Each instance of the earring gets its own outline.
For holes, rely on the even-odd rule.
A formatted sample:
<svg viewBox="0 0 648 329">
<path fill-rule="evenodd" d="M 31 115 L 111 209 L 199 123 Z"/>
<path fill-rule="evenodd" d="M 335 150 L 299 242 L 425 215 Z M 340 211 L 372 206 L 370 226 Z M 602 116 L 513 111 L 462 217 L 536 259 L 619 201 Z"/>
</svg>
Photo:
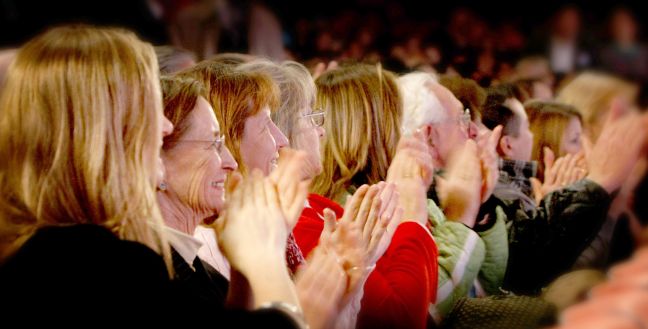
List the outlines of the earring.
<svg viewBox="0 0 648 329">
<path fill-rule="evenodd" d="M 165 191 L 167 190 L 167 184 L 165 182 L 161 182 L 158 186 L 158 190 Z"/>
</svg>

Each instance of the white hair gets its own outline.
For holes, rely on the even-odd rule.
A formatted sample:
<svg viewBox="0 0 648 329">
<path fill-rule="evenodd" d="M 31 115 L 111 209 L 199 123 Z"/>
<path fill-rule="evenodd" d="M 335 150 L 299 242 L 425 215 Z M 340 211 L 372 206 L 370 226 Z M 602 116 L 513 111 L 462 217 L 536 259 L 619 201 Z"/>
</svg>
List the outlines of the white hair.
<svg viewBox="0 0 648 329">
<path fill-rule="evenodd" d="M 438 84 L 438 79 L 436 75 L 424 72 L 413 72 L 399 77 L 398 82 L 403 101 L 403 113 L 401 130 L 404 135 L 410 135 L 419 128 L 427 124 L 441 123 L 447 116 L 446 111 L 440 102 L 438 98 L 430 88 L 428 84 Z"/>
</svg>

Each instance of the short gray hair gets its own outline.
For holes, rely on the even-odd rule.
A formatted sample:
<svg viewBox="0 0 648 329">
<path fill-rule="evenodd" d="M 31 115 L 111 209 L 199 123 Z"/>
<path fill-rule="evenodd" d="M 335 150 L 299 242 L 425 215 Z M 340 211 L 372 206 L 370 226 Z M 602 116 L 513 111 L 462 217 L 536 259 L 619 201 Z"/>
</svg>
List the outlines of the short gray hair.
<svg viewBox="0 0 648 329">
<path fill-rule="evenodd" d="M 414 72 L 401 76 L 398 80 L 399 86 L 403 100 L 403 116 L 401 126 L 401 130 L 404 135 L 410 135 L 423 125 L 443 122 L 447 116 L 446 111 L 433 91 L 429 89 L 429 84 L 439 84 L 437 78 L 434 74 L 423 72 Z"/>
</svg>

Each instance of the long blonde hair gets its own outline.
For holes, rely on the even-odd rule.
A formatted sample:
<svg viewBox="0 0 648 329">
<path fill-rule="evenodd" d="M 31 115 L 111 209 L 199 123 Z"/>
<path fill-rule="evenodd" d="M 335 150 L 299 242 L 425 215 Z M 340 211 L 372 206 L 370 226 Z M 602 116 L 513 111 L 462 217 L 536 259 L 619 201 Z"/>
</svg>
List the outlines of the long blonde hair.
<svg viewBox="0 0 648 329">
<path fill-rule="evenodd" d="M 3 256 L 8 256 L 40 227 L 55 225 L 94 224 L 106 227 L 122 239 L 141 242 L 164 256 L 169 266 L 169 249 L 162 232 L 162 219 L 157 205 L 154 183 L 160 149 L 162 104 L 158 74 L 158 66 L 152 46 L 142 42 L 132 33 L 115 29 L 75 26 L 55 28 L 31 40 L 20 49 L 8 72 L 5 88 L 0 99 L 0 196 L 0 240 Z"/>
<path fill-rule="evenodd" d="M 583 119 L 584 130 L 592 141 L 596 141 L 600 132 L 604 120 L 612 102 L 615 97 L 624 96 L 629 102 L 635 102 L 638 92 L 638 87 L 634 84 L 611 75 L 598 72 L 583 72 L 562 88 L 559 92 L 556 99 L 559 102 L 567 104 L 576 107 L 581 114 Z"/>
<path fill-rule="evenodd" d="M 395 76 L 391 72 L 383 70 L 379 65 L 354 64 L 343 66 L 325 73 L 316 80 L 317 94 L 315 105 L 325 110 L 327 118 L 325 124 L 326 136 L 322 145 L 323 173 L 315 178 L 312 189 L 314 193 L 339 200 L 349 186 L 367 183 L 376 183 L 386 178 L 388 168 L 394 155 L 397 143 L 400 137 L 400 124 L 402 113 L 402 104 Z"/>
</svg>

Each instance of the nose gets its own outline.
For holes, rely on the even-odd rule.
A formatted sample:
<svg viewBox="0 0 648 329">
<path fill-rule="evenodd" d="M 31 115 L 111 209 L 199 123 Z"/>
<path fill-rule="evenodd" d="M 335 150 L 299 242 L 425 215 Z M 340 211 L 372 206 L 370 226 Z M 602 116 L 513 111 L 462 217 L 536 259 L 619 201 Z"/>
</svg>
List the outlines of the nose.
<svg viewBox="0 0 648 329">
<path fill-rule="evenodd" d="M 223 145 L 223 149 L 220 156 L 221 156 L 221 168 L 222 168 L 227 171 L 235 171 L 238 167 L 238 165 L 230 151 L 227 147 Z"/>
<path fill-rule="evenodd" d="M 273 122 L 271 125 L 270 130 L 273 138 L 274 138 L 276 145 L 277 149 L 280 149 L 289 145 L 289 142 L 287 138 L 281 131 Z"/>
<path fill-rule="evenodd" d="M 163 137 L 169 136 L 173 131 L 174 128 L 172 123 L 165 117 L 167 116 L 163 116 L 162 125 L 162 133 Z"/>
</svg>

